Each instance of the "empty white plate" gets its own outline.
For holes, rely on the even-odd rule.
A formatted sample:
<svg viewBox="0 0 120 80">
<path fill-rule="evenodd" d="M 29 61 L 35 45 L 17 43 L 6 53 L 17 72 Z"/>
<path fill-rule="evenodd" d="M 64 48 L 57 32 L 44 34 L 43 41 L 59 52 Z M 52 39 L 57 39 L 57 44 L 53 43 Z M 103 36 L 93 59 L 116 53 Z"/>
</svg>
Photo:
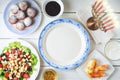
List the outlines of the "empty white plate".
<svg viewBox="0 0 120 80">
<path fill-rule="evenodd" d="M 83 27 L 83 26 L 79 24 L 80 23 L 74 21 L 70 19 L 62 18 L 64 19 L 58 19 L 54 21 L 51 22 L 46 26 L 45 27 L 40 34 L 38 45 L 41 57 L 46 61 L 49 65 L 58 69 L 62 69 L 64 70 L 71 69 L 76 67 L 84 61 L 88 54 L 89 49 L 90 45 L 90 42 L 89 37 L 87 32 Z"/>
</svg>

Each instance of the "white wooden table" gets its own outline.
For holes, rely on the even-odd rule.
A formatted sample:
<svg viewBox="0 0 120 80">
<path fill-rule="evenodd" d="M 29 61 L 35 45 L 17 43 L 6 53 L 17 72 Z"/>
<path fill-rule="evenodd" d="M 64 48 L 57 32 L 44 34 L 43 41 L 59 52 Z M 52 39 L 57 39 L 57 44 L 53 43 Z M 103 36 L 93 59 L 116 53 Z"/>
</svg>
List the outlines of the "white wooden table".
<svg viewBox="0 0 120 80">
<path fill-rule="evenodd" d="M 6 5 L 10 0 L 0 0 L 0 42 L 4 42 L 4 44 L 6 40 L 13 38 L 19 38 L 29 42 L 30 43 L 38 50 L 37 46 L 38 42 L 38 38 L 41 30 L 45 25 L 51 21 L 51 20 L 46 17 L 43 15 L 42 21 L 40 26 L 38 27 L 40 28 L 33 33 L 29 35 L 25 36 L 19 36 L 15 34 L 14 34 L 7 29 L 4 23 L 3 19 L 3 15 L 4 9 Z M 77 17 L 77 16 L 76 12 L 82 10 L 86 7 L 90 8 L 90 6 L 93 2 L 93 0 L 62 0 L 64 4 L 65 9 L 63 15 L 61 17 L 65 18 L 69 18 L 73 19 L 77 21 L 79 21 Z M 59 78 L 59 80 L 79 80 L 80 76 L 75 70 L 71 70 L 67 71 L 56 70 L 58 74 Z M 120 60 L 116 61 L 110 61 L 115 68 L 115 71 L 108 80 L 120 80 Z M 119 6 L 120 4 L 120 0 L 108 0 L 108 1 L 110 5 L 114 11 L 113 11 L 118 18 L 119 22 L 120 20 L 120 10 Z M 52 68 L 48 65 L 41 59 L 41 68 L 40 73 L 37 79 L 35 80 L 40 80 L 41 74 L 46 68 Z M 92 42 L 91 44 L 93 48 L 96 46 L 96 48 L 104 54 L 104 50 L 103 52 L 104 46 L 105 44 L 98 45 L 94 44 L 94 41 L 91 37 L 91 42 Z M 42 9 L 42 5 L 44 1 L 45 0 L 35 0 L 39 5 Z M 84 80 L 86 80 L 85 78 Z"/>
</svg>

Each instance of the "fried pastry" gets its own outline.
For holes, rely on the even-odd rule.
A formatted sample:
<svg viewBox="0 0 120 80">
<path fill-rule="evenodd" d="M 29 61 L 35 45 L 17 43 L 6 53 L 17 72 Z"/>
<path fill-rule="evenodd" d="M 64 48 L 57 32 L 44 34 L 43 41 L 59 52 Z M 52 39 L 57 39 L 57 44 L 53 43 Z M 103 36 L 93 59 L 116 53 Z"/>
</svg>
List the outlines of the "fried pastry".
<svg viewBox="0 0 120 80">
<path fill-rule="evenodd" d="M 92 59 L 90 62 L 89 60 L 86 70 L 87 73 L 93 73 L 94 71 L 95 66 L 96 68 L 97 63 L 96 59 Z"/>
<path fill-rule="evenodd" d="M 85 70 L 86 74 L 87 72 L 88 77 L 93 78 L 97 78 L 105 76 L 105 72 L 104 71 L 108 69 L 107 65 L 104 64 L 104 65 L 97 66 L 97 60 L 96 59 L 92 59 L 88 62 L 87 67 Z"/>
<path fill-rule="evenodd" d="M 99 71 L 97 72 L 96 72 L 89 74 L 89 77 L 92 78 L 96 78 L 105 76 L 105 73 L 103 71 Z"/>
<path fill-rule="evenodd" d="M 100 65 L 102 66 L 98 66 L 95 68 L 95 72 L 102 71 L 104 71 L 108 69 L 107 65 Z"/>
</svg>

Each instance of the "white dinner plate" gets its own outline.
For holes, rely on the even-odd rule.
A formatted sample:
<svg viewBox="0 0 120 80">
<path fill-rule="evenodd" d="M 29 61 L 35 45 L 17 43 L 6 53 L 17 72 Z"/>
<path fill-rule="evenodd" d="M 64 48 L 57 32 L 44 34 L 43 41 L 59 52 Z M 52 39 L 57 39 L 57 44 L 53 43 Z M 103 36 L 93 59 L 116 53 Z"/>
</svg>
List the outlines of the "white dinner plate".
<svg viewBox="0 0 120 80">
<path fill-rule="evenodd" d="M 26 35 L 31 33 L 35 31 L 39 26 L 41 22 L 42 16 L 41 10 L 38 4 L 33 0 L 24 0 L 28 2 L 29 2 L 31 7 L 35 8 L 37 10 L 37 14 L 34 19 L 34 23 L 29 27 L 28 27 L 21 31 L 16 29 L 15 26 L 15 25 L 10 24 L 8 21 L 10 11 L 10 7 L 11 5 L 16 3 L 20 1 L 21 0 L 10 0 L 10 2 L 9 2 L 4 10 L 3 19 L 4 17 L 4 22 L 6 25 L 6 26 L 8 29 L 9 30 L 14 33 L 20 35 Z"/>
<path fill-rule="evenodd" d="M 82 25 L 75 21 L 70 19 L 64 18 L 60 19 L 58 19 L 51 22 L 45 26 L 40 34 L 39 39 L 38 45 L 41 57 L 51 66 L 58 69 L 66 70 L 74 68 L 78 66 L 87 58 L 90 46 L 90 40 L 87 32 L 83 27 Z"/>
<path fill-rule="evenodd" d="M 96 50 L 95 50 L 91 53 L 90 54 L 85 62 L 75 70 L 79 73 L 80 77 L 80 80 L 85 80 L 83 79 L 88 80 L 108 80 L 108 79 L 114 71 L 115 69 L 114 68 L 107 58 L 102 55 L 101 53 Z M 96 78 L 89 78 L 86 73 L 85 70 L 89 61 L 94 58 L 97 59 L 98 65 L 106 64 L 108 67 L 108 68 L 105 72 L 105 76 L 104 77 Z"/>
<path fill-rule="evenodd" d="M 0 50 L 0 54 L 1 54 L 3 49 L 6 47 L 8 47 L 9 43 L 16 41 L 21 43 L 21 45 L 22 45 L 29 48 L 31 51 L 31 52 L 35 54 L 38 60 L 37 64 L 34 66 L 35 70 L 34 70 L 32 75 L 29 76 L 31 77 L 27 80 L 35 80 L 37 77 L 39 73 L 40 69 L 40 60 L 39 55 L 35 48 L 30 44 L 27 42 L 23 40 L 17 39 L 10 39 L 8 40 L 4 41 L 6 42 L 0 42 L 1 43 Z"/>
</svg>

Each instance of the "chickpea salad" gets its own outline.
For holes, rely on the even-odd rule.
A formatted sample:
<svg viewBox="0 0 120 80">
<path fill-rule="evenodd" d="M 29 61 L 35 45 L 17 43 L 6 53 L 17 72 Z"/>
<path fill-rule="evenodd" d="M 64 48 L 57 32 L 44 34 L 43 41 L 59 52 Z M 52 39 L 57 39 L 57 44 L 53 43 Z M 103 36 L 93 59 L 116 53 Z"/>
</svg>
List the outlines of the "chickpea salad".
<svg viewBox="0 0 120 80">
<path fill-rule="evenodd" d="M 35 54 L 33 53 L 32 52 L 29 48 L 22 45 L 21 44 L 20 42 L 15 41 L 10 43 L 9 43 L 8 47 L 6 47 L 2 50 L 2 54 L 0 54 L 0 78 L 3 80 L 28 80 L 33 73 L 33 72 L 35 69 L 35 67 L 33 67 L 37 64 L 38 60 Z"/>
</svg>

